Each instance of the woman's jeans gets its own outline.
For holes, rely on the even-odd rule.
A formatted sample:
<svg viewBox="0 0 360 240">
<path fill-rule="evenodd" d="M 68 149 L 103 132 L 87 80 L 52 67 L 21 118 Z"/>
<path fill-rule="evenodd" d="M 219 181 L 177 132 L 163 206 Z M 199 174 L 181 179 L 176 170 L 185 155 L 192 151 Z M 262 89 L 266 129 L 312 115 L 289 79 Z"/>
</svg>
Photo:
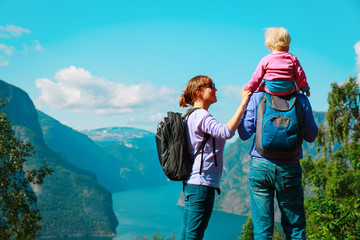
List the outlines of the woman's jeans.
<svg viewBox="0 0 360 240">
<path fill-rule="evenodd" d="M 205 230 L 207 227 L 213 209 L 215 193 L 215 188 L 207 186 L 187 184 L 185 184 L 184 189 L 185 205 L 184 210 L 183 227 L 182 232 L 180 238 L 182 240 L 198 240 L 203 239 Z"/>
<path fill-rule="evenodd" d="M 281 224 L 287 240 L 292 239 L 305 239 L 305 228 L 306 224 L 304 206 L 304 198 L 302 184 L 302 170 L 300 164 L 275 164 L 269 161 L 255 158 L 252 158 L 250 165 L 248 184 L 250 194 L 252 218 L 254 227 L 255 240 L 272 239 L 274 224 L 274 200 L 275 194 L 281 214 Z"/>
</svg>

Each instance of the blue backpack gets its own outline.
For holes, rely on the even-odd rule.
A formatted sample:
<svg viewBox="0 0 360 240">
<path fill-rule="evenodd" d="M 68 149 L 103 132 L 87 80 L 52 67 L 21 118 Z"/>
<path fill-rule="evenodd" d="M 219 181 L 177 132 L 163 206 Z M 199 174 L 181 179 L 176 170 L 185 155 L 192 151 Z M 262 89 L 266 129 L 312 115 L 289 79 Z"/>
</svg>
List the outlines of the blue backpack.
<svg viewBox="0 0 360 240">
<path fill-rule="evenodd" d="M 268 94 L 270 93 L 265 93 L 260 99 L 257 111 L 256 135 L 255 146 L 257 151 L 263 156 L 270 159 L 283 160 L 289 160 L 297 156 L 301 150 L 303 139 L 303 132 L 302 109 L 296 98 L 296 93 L 281 97 Z"/>
</svg>

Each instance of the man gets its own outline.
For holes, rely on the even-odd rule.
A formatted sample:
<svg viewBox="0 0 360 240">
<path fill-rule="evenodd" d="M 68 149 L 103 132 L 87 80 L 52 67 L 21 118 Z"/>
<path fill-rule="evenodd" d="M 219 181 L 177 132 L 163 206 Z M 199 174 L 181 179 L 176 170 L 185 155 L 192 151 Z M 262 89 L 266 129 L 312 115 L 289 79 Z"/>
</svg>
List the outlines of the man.
<svg viewBox="0 0 360 240">
<path fill-rule="evenodd" d="M 305 228 L 306 224 L 304 206 L 304 198 L 302 184 L 302 171 L 299 160 L 303 158 L 303 153 L 301 148 L 298 154 L 290 159 L 282 160 L 263 156 L 257 151 L 255 140 L 250 152 L 251 158 L 248 182 L 251 202 L 251 210 L 254 229 L 254 234 L 255 240 L 272 239 L 274 224 L 274 198 L 276 197 L 281 213 L 281 221 L 282 227 L 287 239 L 305 239 Z M 260 102 L 263 98 L 264 92 L 256 92 L 251 97 L 247 106 L 243 119 L 238 128 L 239 137 L 243 140 L 247 140 L 256 132 L 257 120 L 257 110 Z M 303 122 L 303 139 L 308 142 L 313 142 L 317 136 L 318 128 L 314 120 L 311 106 L 307 97 L 300 93 L 295 93 L 302 115 L 301 119 L 298 120 Z"/>
</svg>

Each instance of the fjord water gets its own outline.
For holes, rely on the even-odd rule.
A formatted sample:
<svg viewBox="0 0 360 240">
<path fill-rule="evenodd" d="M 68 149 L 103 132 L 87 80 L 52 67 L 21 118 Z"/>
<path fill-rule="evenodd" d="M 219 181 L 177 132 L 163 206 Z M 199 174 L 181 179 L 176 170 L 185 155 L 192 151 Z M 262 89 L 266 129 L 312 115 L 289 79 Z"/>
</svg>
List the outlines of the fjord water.
<svg viewBox="0 0 360 240">
<path fill-rule="evenodd" d="M 149 239 L 160 231 L 161 236 L 165 236 L 170 239 L 171 233 L 176 232 L 175 239 L 178 240 L 182 224 L 183 208 L 176 205 L 179 195 L 182 190 L 182 182 L 169 182 L 167 185 L 159 187 L 153 188 L 135 189 L 121 192 L 113 193 L 113 205 L 114 211 L 118 220 L 119 224 L 116 230 L 118 236 L 113 238 L 109 237 L 87 237 L 59 239 L 51 239 L 54 240 L 136 240 L 135 236 L 145 237 L 147 235 Z M 241 235 L 242 225 L 247 221 L 247 216 L 243 216 L 216 211 L 213 211 L 207 230 L 206 229 L 204 240 L 217 240 L 222 239 L 231 240 L 235 240 Z"/>
<path fill-rule="evenodd" d="M 179 239 L 182 222 L 183 208 L 176 205 L 180 193 L 182 189 L 182 182 L 170 182 L 167 185 L 155 188 L 137 189 L 115 193 L 113 195 L 113 208 L 119 222 L 117 229 L 118 237 L 113 238 L 113 240 L 131 240 L 136 238 L 134 236 L 143 236 L 147 235 L 151 240 L 151 236 L 156 234 L 157 232 L 161 232 L 161 236 L 171 237 L 171 233 L 176 232 L 176 239 Z M 241 235 L 242 226 L 246 221 L 248 217 L 216 211 L 214 211 L 205 234 L 204 240 L 216 240 L 220 239 L 235 240 Z"/>
</svg>

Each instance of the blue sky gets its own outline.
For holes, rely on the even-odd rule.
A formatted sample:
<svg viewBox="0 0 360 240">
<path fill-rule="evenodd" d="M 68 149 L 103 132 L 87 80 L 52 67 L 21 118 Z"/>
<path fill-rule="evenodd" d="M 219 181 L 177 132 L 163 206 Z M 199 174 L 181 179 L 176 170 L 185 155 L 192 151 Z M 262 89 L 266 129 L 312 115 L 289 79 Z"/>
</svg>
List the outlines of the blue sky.
<svg viewBox="0 0 360 240">
<path fill-rule="evenodd" d="M 360 19 L 360 0 L 325 1 L 321 0 L 285 1 L 192 1 L 96 0 L 0 0 L 0 78 L 26 91 L 39 109 L 63 123 L 75 129 L 87 129 L 118 126 L 127 126 L 140 128 L 155 132 L 157 124 L 167 111 L 186 111 L 178 107 L 178 100 L 188 80 L 197 75 L 202 74 L 212 77 L 217 87 L 218 102 L 208 110 L 220 121 L 226 123 L 240 102 L 240 89 L 250 78 L 260 59 L 269 52 L 264 43 L 264 29 L 273 26 L 287 27 L 292 39 L 289 51 L 297 56 L 306 73 L 311 90 L 310 101 L 315 111 L 327 111 L 327 97 L 331 83 L 345 81 L 350 76 L 358 77 L 360 69 Z"/>
</svg>

